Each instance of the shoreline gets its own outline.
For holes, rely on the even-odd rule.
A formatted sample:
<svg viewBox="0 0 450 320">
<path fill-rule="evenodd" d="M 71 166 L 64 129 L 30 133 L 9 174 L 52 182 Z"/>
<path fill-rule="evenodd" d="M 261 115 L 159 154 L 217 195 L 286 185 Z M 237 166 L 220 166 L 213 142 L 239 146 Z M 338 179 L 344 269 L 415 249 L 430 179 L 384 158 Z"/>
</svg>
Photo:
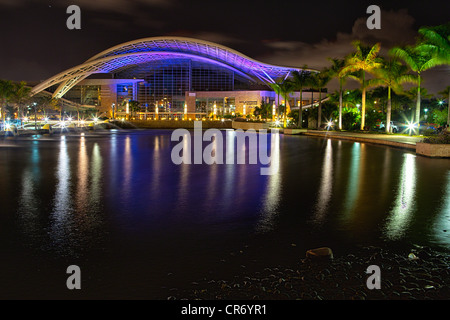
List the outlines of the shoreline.
<svg viewBox="0 0 450 320">
<path fill-rule="evenodd" d="M 277 265 L 263 268 L 256 271 L 244 271 L 236 273 L 232 279 L 217 279 L 206 277 L 199 281 L 192 282 L 189 288 L 183 289 L 172 288 L 167 300 L 321 300 L 441 300 L 450 298 L 450 254 L 434 250 L 429 247 L 414 246 L 410 251 L 393 251 L 379 247 L 363 247 L 355 252 L 325 260 L 318 260 L 307 258 L 300 259 L 294 265 Z M 374 289 L 370 290 L 367 286 L 367 280 L 370 275 L 365 272 L 370 265 L 376 265 L 380 267 L 381 273 L 381 289 Z"/>
</svg>

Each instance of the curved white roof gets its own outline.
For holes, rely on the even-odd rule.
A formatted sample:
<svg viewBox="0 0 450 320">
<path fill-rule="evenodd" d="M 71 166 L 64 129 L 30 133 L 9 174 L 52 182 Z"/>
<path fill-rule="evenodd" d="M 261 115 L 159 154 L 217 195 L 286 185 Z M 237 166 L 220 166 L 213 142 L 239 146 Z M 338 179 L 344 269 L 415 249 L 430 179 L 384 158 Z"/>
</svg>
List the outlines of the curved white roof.
<svg viewBox="0 0 450 320">
<path fill-rule="evenodd" d="M 60 84 L 53 96 L 61 97 L 69 90 L 80 81 L 93 74 L 115 72 L 143 63 L 170 58 L 188 58 L 207 62 L 227 68 L 249 78 L 267 83 L 273 82 L 275 78 L 288 76 L 290 72 L 301 69 L 294 67 L 286 67 L 267 64 L 250 58 L 230 48 L 212 42 L 184 37 L 154 37 L 132 41 L 115 46 L 96 55 L 79 65 L 58 74 L 35 86 L 32 91 L 35 94 L 55 84 Z"/>
</svg>

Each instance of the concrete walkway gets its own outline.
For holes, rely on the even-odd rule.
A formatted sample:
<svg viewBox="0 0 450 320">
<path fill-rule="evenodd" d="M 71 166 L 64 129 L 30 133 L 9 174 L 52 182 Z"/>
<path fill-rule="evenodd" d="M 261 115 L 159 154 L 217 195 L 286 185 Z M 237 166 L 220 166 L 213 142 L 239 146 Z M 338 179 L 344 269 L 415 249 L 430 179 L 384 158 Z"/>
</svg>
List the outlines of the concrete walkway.
<svg viewBox="0 0 450 320">
<path fill-rule="evenodd" d="M 352 133 L 348 132 L 323 131 L 309 130 L 303 134 L 305 135 L 312 136 L 324 137 L 336 139 L 355 141 L 385 145 L 396 147 L 409 149 L 416 150 L 416 143 L 422 141 L 424 137 L 411 136 L 379 134 Z"/>
</svg>

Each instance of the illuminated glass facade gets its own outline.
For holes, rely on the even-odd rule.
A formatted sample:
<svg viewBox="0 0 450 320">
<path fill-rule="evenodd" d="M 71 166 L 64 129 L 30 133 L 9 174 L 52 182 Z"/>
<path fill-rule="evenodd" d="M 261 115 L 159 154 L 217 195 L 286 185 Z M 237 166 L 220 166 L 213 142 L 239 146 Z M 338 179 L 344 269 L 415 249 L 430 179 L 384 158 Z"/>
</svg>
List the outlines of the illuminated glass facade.
<svg viewBox="0 0 450 320">
<path fill-rule="evenodd" d="M 78 104 L 84 105 L 99 106 L 100 104 L 100 85 L 79 85 L 71 89 L 65 96 L 66 99 Z"/>
<path fill-rule="evenodd" d="M 262 93 L 262 91 L 271 91 L 269 84 L 278 79 L 289 77 L 294 70 L 299 72 L 300 68 L 272 65 L 255 60 L 237 51 L 219 44 L 197 39 L 182 37 L 155 37 L 135 40 L 118 45 L 101 52 L 77 66 L 66 70 L 36 85 L 32 90 L 33 95 L 47 89 L 56 98 L 66 98 L 80 103 L 84 102 L 99 106 L 100 111 L 109 112 L 114 104 L 118 110 L 129 100 L 137 100 L 144 111 L 155 112 L 156 108 L 162 112 L 182 112 L 186 104 L 187 112 L 197 112 L 208 113 L 214 103 L 219 112 L 233 112 L 233 108 L 241 109 L 245 106 L 252 108 L 263 101 L 273 101 L 273 94 Z M 102 83 L 97 95 L 93 94 L 96 89 L 88 89 L 85 95 L 82 86 L 87 83 L 93 84 Z M 100 74 L 106 75 L 97 82 L 90 81 Z M 251 91 L 260 91 L 264 96 L 255 96 Z M 242 92 L 236 95 L 232 92 Z M 210 93 L 206 98 L 204 93 Z M 248 92 L 244 97 L 243 91 Z"/>
<path fill-rule="evenodd" d="M 235 85 L 242 89 L 259 88 L 264 88 L 264 85 L 259 84 L 244 78 L 233 71 L 217 65 L 196 61 L 192 59 L 169 59 L 139 65 L 125 70 L 115 74 L 113 78 L 122 79 L 144 79 L 138 84 L 137 91 L 137 100 L 140 102 L 141 106 L 151 112 L 154 111 L 156 106 L 159 106 L 159 111 L 170 112 L 179 112 L 183 111 L 185 100 L 185 93 L 188 91 L 231 91 L 235 90 Z M 200 103 L 197 109 L 202 110 L 206 110 L 212 102 L 204 101 Z M 118 92 L 119 97 L 124 96 L 122 86 Z M 223 105 L 223 98 L 218 98 L 216 103 Z M 211 101 L 215 99 L 209 99 Z"/>
</svg>

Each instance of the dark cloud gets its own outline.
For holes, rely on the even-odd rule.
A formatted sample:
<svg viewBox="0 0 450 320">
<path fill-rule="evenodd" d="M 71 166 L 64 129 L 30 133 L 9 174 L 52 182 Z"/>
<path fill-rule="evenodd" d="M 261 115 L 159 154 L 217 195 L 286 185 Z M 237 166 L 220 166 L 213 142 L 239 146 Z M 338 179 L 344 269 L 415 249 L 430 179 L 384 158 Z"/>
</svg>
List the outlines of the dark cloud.
<svg viewBox="0 0 450 320">
<path fill-rule="evenodd" d="M 391 46 L 413 42 L 418 26 L 444 24 L 448 19 L 448 11 L 429 8 L 441 8 L 436 0 L 430 0 L 421 4 L 407 0 L 377 1 L 383 10 L 381 30 L 368 30 L 366 26 L 366 10 L 371 1 L 361 0 L 321 1 L 319 7 L 316 1 L 285 1 L 279 0 L 275 3 L 259 2 L 252 0 L 231 0 L 225 1 L 201 0 L 0 0 L 0 28 L 3 32 L 0 54 L 0 77 L 16 80 L 42 80 L 64 70 L 79 64 L 99 52 L 121 43 L 141 38 L 161 36 L 183 36 L 211 41 L 227 46 L 255 59 L 279 65 L 298 66 L 307 65 L 319 69 L 328 65 L 327 57 L 341 58 L 353 51 L 351 41 L 358 39 L 368 42 L 382 41 L 383 54 Z M 79 5 L 82 11 L 82 30 L 70 31 L 66 28 L 66 7 L 72 4 Z"/>
<path fill-rule="evenodd" d="M 384 56 L 388 56 L 388 50 L 394 46 L 412 44 L 416 41 L 417 32 L 414 27 L 414 18 L 405 10 L 397 11 L 382 11 L 381 15 L 382 21 L 380 30 L 371 30 L 366 27 L 366 17 L 362 17 L 357 19 L 354 24 L 351 33 L 346 33 L 338 32 L 334 40 L 323 39 L 316 43 L 311 44 L 299 41 L 265 41 L 264 45 L 270 49 L 270 52 L 256 58 L 264 62 L 299 67 L 307 64 L 309 68 L 320 70 L 331 65 L 329 58 L 343 58 L 354 51 L 353 41 L 358 40 L 368 44 L 373 44 L 380 41 L 382 49 L 380 54 Z M 448 65 L 443 67 L 432 69 L 424 73 L 424 83 L 429 87 L 429 91 L 435 93 L 441 89 L 442 83 L 442 79 L 448 78 L 450 71 Z M 337 88 L 337 84 L 334 80 L 330 86 L 333 91 Z M 353 88 L 357 87 L 357 84 L 350 83 L 349 86 Z"/>
<path fill-rule="evenodd" d="M 264 45 L 273 50 L 271 52 L 259 58 L 271 63 L 282 64 L 282 63 L 294 66 L 301 66 L 305 64 L 312 68 L 320 69 L 330 64 L 327 58 L 342 58 L 353 51 L 352 41 L 359 40 L 366 44 L 382 43 L 383 54 L 394 45 L 413 44 L 417 33 L 413 28 L 414 18 L 409 15 L 405 9 L 397 12 L 393 11 L 382 11 L 381 16 L 382 21 L 380 30 L 371 30 L 367 28 L 366 23 L 367 17 L 359 18 L 354 23 L 351 33 L 346 33 L 338 32 L 334 40 L 323 39 L 316 43 L 311 44 L 300 41 L 265 41 Z"/>
</svg>

